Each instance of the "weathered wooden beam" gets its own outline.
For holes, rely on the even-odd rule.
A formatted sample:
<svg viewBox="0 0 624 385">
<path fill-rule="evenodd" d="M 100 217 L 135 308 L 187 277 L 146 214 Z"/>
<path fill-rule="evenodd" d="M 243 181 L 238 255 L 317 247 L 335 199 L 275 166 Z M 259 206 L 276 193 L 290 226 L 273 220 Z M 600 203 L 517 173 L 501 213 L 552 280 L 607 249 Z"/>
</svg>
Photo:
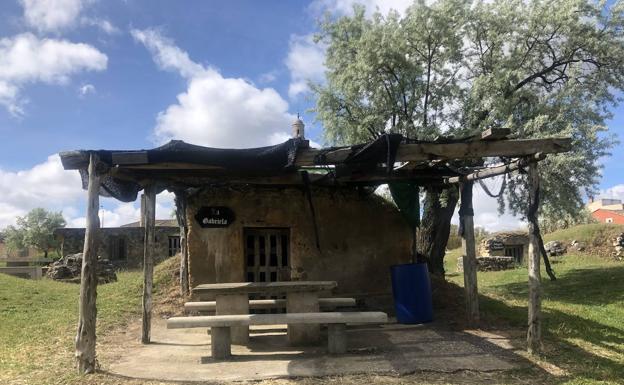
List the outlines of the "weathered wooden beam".
<svg viewBox="0 0 624 385">
<path fill-rule="evenodd" d="M 186 194 L 182 191 L 175 191 L 175 200 L 174 198 L 176 216 L 180 231 L 180 291 L 183 296 L 188 296 L 190 291 L 189 280 L 188 257 L 187 233 L 188 227 L 186 215 L 187 203 Z"/>
<path fill-rule="evenodd" d="M 506 128 L 489 128 L 481 133 L 481 139 L 484 140 L 497 140 L 506 138 L 511 132 L 511 130 Z"/>
<path fill-rule="evenodd" d="M 571 150 L 571 138 L 550 138 L 548 139 L 524 139 L 487 141 L 483 140 L 467 142 L 447 143 L 433 143 L 401 144 L 397 151 L 396 161 L 402 162 L 413 161 L 421 161 L 441 159 L 464 159 L 501 156 L 506 157 L 519 157 L 542 153 L 547 154 L 565 152 Z M 340 148 L 323 154 L 324 162 L 315 163 L 315 157 L 321 154 L 323 150 L 310 149 L 304 150 L 299 153 L 295 162 L 297 166 L 312 166 L 316 164 L 336 164 L 343 163 L 352 152 L 352 148 Z"/>
<path fill-rule="evenodd" d="M 538 242 L 538 230 L 530 220 L 528 225 L 529 235 L 528 266 L 528 280 L 529 290 L 528 313 L 527 349 L 530 354 L 538 353 L 541 349 L 541 325 L 542 321 L 541 308 L 541 284 L 540 261 L 540 250 Z M 534 209 L 536 216 L 539 205 L 539 175 L 537 163 L 530 163 L 528 169 L 528 174 L 529 210 Z"/>
<path fill-rule="evenodd" d="M 477 180 L 509 173 L 525 167 L 530 163 L 533 163 L 545 159 L 546 155 L 539 153 L 533 156 L 525 157 L 516 160 L 504 165 L 487 168 L 465 175 L 447 178 L 445 179 L 445 183 L 451 184 Z"/>
<path fill-rule="evenodd" d="M 155 243 L 155 211 L 156 191 L 155 186 L 151 185 L 145 188 L 145 200 L 144 217 L 145 234 L 144 241 L 144 258 L 143 263 L 144 279 L 142 305 L 142 344 L 150 343 L 151 337 L 152 290 L 153 286 L 154 255 Z"/>
<path fill-rule="evenodd" d="M 472 197 L 473 187 L 473 182 L 464 182 L 460 188 L 460 209 L 459 211 L 461 227 L 463 263 L 464 283 L 467 322 L 469 326 L 477 326 L 479 322 L 479 307 L 478 298 L 477 275 L 476 244 L 475 244 Z"/>
<path fill-rule="evenodd" d="M 98 216 L 99 206 L 99 197 L 100 181 L 96 171 L 96 167 L 98 160 L 96 154 L 91 154 L 88 169 L 89 175 L 86 220 L 86 227 L 82 262 L 79 307 L 79 319 L 76 340 L 75 356 L 79 373 L 83 374 L 96 372 L 96 331 L 97 309 L 96 305 L 97 291 L 97 257 L 100 221 Z"/>
</svg>

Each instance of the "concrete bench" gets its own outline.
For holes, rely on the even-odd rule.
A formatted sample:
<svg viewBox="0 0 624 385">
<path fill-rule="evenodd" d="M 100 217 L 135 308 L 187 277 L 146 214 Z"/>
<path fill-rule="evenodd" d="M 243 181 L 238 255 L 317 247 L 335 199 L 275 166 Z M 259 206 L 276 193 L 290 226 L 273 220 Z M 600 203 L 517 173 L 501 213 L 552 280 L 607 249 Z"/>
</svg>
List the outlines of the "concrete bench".
<svg viewBox="0 0 624 385">
<path fill-rule="evenodd" d="M 356 306 L 356 300 L 353 298 L 319 298 L 318 301 L 321 309 L 334 309 L 340 307 L 352 307 Z M 286 308 L 288 302 L 284 299 L 264 299 L 262 300 L 249 300 L 249 309 L 263 309 Z M 199 301 L 195 302 L 186 302 L 184 306 L 185 311 L 208 312 L 212 312 L 216 311 L 216 301 Z"/>
<path fill-rule="evenodd" d="M 167 329 L 192 328 L 202 328 L 207 327 L 211 328 L 211 350 L 213 359 L 225 359 L 231 356 L 231 327 L 236 326 L 263 325 L 288 324 L 328 324 L 328 353 L 337 354 L 345 353 L 347 348 L 346 324 L 377 324 L 386 323 L 388 319 L 387 314 L 382 312 L 315 312 L 311 313 L 258 314 L 205 316 L 187 317 L 171 317 L 167 322 Z"/>
</svg>

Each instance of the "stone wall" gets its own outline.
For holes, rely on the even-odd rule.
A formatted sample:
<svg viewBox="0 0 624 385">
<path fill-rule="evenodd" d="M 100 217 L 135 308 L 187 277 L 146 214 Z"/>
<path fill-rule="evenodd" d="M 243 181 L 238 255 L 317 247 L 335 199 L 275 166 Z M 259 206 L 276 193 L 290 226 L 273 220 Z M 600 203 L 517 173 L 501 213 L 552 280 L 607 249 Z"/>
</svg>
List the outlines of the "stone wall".
<svg viewBox="0 0 624 385">
<path fill-rule="evenodd" d="M 505 256 L 481 256 L 476 258 L 477 260 L 477 271 L 498 271 L 511 269 L 516 266 L 516 262 L 513 257 Z M 457 260 L 457 269 L 459 272 L 463 272 L 463 256 L 459 256 Z"/>
<path fill-rule="evenodd" d="M 290 280 L 334 280 L 339 283 L 335 294 L 361 297 L 387 296 L 391 294 L 390 265 L 408 263 L 410 258 L 411 235 L 408 226 L 395 207 L 374 195 L 360 193 L 354 189 L 322 188 L 312 188 L 312 196 L 319 230 L 320 250 L 316 247 L 314 228 L 309 206 L 303 190 L 294 188 L 227 188 L 216 188 L 204 190 L 188 199 L 187 218 L 189 226 L 189 269 L 191 286 L 205 283 L 245 281 L 244 228 L 290 228 Z M 226 206 L 234 211 L 235 221 L 225 228 L 202 228 L 194 217 L 201 206 Z"/>
<path fill-rule="evenodd" d="M 144 228 L 138 227 L 116 227 L 114 228 L 104 228 L 100 229 L 100 243 L 97 254 L 102 258 L 110 260 L 114 265 L 133 268 L 142 266 L 143 258 L 144 232 Z M 56 230 L 55 234 L 61 241 L 61 255 L 65 256 L 78 253 L 83 253 L 85 228 L 63 228 Z M 155 249 L 155 264 L 165 259 L 169 256 L 169 236 L 179 236 L 179 227 L 156 227 L 155 238 L 156 238 Z M 120 239 L 124 239 L 126 246 L 126 259 L 121 259 L 117 258 L 115 252 L 110 248 L 114 245 L 113 238 Z"/>
</svg>

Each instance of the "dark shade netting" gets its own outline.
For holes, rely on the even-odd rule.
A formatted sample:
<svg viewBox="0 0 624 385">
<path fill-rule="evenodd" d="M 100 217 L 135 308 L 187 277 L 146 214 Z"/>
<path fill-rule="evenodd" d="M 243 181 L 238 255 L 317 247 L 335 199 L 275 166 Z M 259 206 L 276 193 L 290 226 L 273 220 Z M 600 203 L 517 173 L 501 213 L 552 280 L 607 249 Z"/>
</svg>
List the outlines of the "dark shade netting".
<svg viewBox="0 0 624 385">
<path fill-rule="evenodd" d="M 218 167 L 234 172 L 243 172 L 249 175 L 271 172 L 276 174 L 294 169 L 297 150 L 303 143 L 302 139 L 294 138 L 278 145 L 246 149 L 225 149 L 205 147 L 186 143 L 178 140 L 173 140 L 163 146 L 146 151 L 148 164 L 163 163 L 185 163 L 207 165 Z M 116 178 L 106 174 L 100 178 L 101 187 L 100 196 L 113 197 L 124 202 L 136 201 L 138 192 L 144 188 L 137 183 Z M 100 162 L 110 167 L 114 166 L 113 160 L 113 152 L 117 156 L 126 153 L 134 153 L 138 151 L 121 151 L 99 150 L 94 152 L 98 155 Z M 88 169 L 79 169 L 84 190 L 88 185 Z"/>
</svg>

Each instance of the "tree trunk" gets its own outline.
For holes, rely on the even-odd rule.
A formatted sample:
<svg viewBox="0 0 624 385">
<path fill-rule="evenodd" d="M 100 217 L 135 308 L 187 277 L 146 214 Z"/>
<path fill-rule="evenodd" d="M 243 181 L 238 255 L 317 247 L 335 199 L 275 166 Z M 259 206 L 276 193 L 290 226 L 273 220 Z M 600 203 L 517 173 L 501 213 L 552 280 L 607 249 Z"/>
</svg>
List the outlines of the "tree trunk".
<svg viewBox="0 0 624 385">
<path fill-rule="evenodd" d="M 451 219 L 455 210 L 459 197 L 457 186 L 453 185 L 443 189 L 436 187 L 428 187 L 426 191 L 422 221 L 418 233 L 418 250 L 425 258 L 428 264 L 429 271 L 433 274 L 444 275 L 444 256 L 450 232 Z"/>
</svg>

